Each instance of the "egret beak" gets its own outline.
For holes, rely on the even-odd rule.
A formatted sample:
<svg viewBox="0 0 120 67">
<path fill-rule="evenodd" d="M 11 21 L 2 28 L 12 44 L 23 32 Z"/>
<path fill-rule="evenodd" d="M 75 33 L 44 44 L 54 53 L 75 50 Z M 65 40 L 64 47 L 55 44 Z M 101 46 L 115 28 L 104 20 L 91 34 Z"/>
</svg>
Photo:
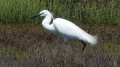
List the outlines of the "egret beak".
<svg viewBox="0 0 120 67">
<path fill-rule="evenodd" d="M 38 14 L 29 18 L 30 19 L 40 16 L 42 14 Z"/>
</svg>

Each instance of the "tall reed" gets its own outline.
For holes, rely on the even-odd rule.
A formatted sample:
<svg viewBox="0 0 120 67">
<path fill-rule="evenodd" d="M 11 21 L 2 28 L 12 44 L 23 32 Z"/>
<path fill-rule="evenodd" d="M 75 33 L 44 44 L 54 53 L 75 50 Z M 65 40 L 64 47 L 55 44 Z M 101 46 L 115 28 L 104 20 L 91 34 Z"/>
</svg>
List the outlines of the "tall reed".
<svg viewBox="0 0 120 67">
<path fill-rule="evenodd" d="M 116 25 L 120 25 L 120 1 L 118 0 L 87 0 L 56 0 L 0 0 L 0 23 L 10 24 L 13 23 L 27 23 L 31 22 L 36 23 L 41 22 L 42 19 L 39 18 L 32 20 L 27 19 L 31 16 L 36 14 L 40 12 L 41 10 L 46 9 L 52 12 L 55 18 L 56 17 L 61 17 L 77 23 L 90 24 L 97 24 L 97 25 L 101 24 Z"/>
</svg>

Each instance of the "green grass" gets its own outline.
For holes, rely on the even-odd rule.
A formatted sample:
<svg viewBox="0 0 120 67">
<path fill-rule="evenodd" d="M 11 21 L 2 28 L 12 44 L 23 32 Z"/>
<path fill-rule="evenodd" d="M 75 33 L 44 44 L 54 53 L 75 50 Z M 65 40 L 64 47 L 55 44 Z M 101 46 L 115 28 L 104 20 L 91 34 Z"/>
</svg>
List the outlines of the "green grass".
<svg viewBox="0 0 120 67">
<path fill-rule="evenodd" d="M 66 1 L 62 0 L 31 0 L 19 0 L 21 1 L 15 0 L 0 0 L 0 23 L 10 24 L 13 23 L 27 23 L 32 22 L 36 24 L 36 23 L 41 22 L 42 19 L 38 18 L 35 20 L 29 20 L 28 18 L 40 12 L 41 10 L 46 9 L 53 13 L 54 17 L 61 17 L 72 21 L 77 23 L 90 24 L 92 25 L 97 24 L 97 25 L 101 24 L 116 25 L 120 25 L 120 1 L 118 0 L 107 0 L 109 1 L 103 0 L 97 0 L 99 1 L 93 0 L 81 0 L 77 1 L 67 0 Z"/>
</svg>

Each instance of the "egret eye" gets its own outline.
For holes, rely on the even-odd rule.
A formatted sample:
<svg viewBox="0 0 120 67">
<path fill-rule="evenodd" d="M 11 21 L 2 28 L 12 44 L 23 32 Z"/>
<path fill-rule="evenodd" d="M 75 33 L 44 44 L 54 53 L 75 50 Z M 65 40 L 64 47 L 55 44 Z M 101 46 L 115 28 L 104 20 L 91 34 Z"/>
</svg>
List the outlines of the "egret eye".
<svg viewBox="0 0 120 67">
<path fill-rule="evenodd" d="M 45 13 L 43 12 L 39 14 L 43 15 Z"/>
</svg>

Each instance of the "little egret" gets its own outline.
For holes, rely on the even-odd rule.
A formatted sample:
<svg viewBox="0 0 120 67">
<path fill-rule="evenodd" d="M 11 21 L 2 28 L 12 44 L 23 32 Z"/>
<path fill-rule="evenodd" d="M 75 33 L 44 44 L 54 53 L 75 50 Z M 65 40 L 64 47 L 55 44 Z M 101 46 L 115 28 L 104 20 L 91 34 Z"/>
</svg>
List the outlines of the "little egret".
<svg viewBox="0 0 120 67">
<path fill-rule="evenodd" d="M 30 19 L 36 17 L 41 16 L 45 16 L 45 18 L 42 22 L 43 27 L 48 31 L 59 35 L 64 38 L 65 43 L 68 43 L 68 39 L 73 39 L 80 40 L 84 45 L 82 49 L 84 51 L 85 46 L 86 48 L 86 42 L 91 43 L 89 44 L 93 45 L 97 43 L 97 36 L 93 36 L 87 33 L 83 30 L 77 26 L 73 23 L 67 20 L 60 18 L 58 18 L 54 19 L 52 14 L 47 10 L 44 10 L 42 11 L 38 14 L 34 16 L 30 17 Z M 53 21 L 53 22 L 51 25 L 50 23 L 52 19 Z"/>
</svg>

